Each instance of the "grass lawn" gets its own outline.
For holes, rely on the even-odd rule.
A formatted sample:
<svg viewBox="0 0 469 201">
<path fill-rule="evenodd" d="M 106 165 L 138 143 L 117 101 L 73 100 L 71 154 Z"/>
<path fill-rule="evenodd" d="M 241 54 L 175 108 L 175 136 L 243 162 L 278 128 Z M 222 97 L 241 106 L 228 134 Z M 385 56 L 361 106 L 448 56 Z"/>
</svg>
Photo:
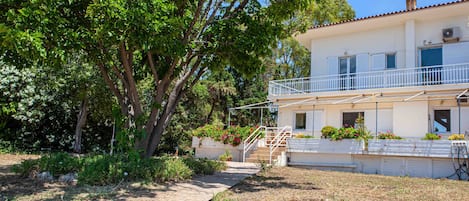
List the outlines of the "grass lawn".
<svg viewBox="0 0 469 201">
<path fill-rule="evenodd" d="M 282 167 L 280 168 L 273 168 L 266 172 L 262 172 L 252 177 L 246 179 L 242 182 L 228 190 L 218 194 L 214 197 L 213 201 L 228 200 L 332 200 L 469 200 L 469 183 L 466 181 L 460 181 L 444 179 L 433 179 L 402 177 L 398 177 L 352 173 L 314 170 L 302 168 L 288 167 Z"/>
</svg>

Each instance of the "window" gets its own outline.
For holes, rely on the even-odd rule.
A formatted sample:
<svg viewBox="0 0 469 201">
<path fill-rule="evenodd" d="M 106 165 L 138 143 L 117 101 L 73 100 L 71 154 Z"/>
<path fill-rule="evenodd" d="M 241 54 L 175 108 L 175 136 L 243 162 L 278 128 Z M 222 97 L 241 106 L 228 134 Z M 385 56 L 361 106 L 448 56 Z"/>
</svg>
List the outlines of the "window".
<svg viewBox="0 0 469 201">
<path fill-rule="evenodd" d="M 295 118 L 295 129 L 305 129 L 306 127 L 306 113 L 296 113 Z"/>
<path fill-rule="evenodd" d="M 450 132 L 451 121 L 450 120 L 450 110 L 435 110 L 434 113 L 434 121 L 433 126 L 434 128 L 434 132 L 443 133 Z"/>
<path fill-rule="evenodd" d="M 386 69 L 395 69 L 396 67 L 396 53 L 390 53 L 386 54 Z"/>
<path fill-rule="evenodd" d="M 364 119 L 364 112 L 344 112 L 343 115 L 343 121 L 342 126 L 346 128 L 349 127 L 355 127 L 355 122 L 359 115 L 363 117 Z"/>
</svg>

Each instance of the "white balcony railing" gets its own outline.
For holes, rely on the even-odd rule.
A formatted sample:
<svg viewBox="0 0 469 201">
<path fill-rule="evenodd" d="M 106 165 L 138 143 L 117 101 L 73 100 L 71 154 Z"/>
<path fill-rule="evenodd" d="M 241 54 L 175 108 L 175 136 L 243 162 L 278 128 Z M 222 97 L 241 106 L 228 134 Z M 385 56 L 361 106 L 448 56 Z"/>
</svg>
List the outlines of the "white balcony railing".
<svg viewBox="0 0 469 201">
<path fill-rule="evenodd" d="M 457 64 L 437 66 L 409 68 L 402 69 L 388 70 L 366 72 L 350 74 L 344 74 L 292 79 L 278 80 L 269 81 L 269 95 L 274 96 L 298 94 L 304 94 L 318 92 L 335 91 L 356 90 L 382 88 L 391 88 L 415 86 L 436 85 L 446 84 L 469 83 L 469 63 Z"/>
</svg>

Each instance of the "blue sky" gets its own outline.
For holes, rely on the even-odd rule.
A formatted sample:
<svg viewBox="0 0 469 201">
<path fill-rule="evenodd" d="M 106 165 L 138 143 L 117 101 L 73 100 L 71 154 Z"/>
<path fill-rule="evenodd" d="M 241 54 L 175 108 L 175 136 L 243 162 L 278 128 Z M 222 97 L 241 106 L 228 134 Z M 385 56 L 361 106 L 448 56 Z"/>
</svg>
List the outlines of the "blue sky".
<svg viewBox="0 0 469 201">
<path fill-rule="evenodd" d="M 347 0 L 354 10 L 355 10 L 357 18 L 363 17 L 380 14 L 395 11 L 404 10 L 406 6 L 406 0 Z M 417 0 L 417 7 L 421 7 L 431 5 L 448 2 L 452 2 L 454 0 Z"/>
</svg>

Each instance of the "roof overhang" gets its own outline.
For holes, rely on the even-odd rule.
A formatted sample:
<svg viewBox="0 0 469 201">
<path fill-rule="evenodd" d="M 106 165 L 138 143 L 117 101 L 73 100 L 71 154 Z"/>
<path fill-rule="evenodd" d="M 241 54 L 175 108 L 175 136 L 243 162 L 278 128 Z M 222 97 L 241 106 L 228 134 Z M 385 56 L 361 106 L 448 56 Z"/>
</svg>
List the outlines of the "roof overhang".
<svg viewBox="0 0 469 201">
<path fill-rule="evenodd" d="M 435 6 L 431 6 L 408 11 L 402 11 L 363 18 L 351 20 L 334 24 L 321 26 L 319 27 L 313 28 L 303 33 L 295 35 L 294 38 L 300 42 L 304 46 L 309 50 L 311 47 L 311 41 L 315 39 L 324 38 L 343 35 L 388 27 L 404 25 L 406 21 L 412 20 L 419 21 L 429 21 L 435 19 L 440 19 L 454 16 L 469 15 L 469 1 L 457 1 L 448 3 Z"/>
</svg>

